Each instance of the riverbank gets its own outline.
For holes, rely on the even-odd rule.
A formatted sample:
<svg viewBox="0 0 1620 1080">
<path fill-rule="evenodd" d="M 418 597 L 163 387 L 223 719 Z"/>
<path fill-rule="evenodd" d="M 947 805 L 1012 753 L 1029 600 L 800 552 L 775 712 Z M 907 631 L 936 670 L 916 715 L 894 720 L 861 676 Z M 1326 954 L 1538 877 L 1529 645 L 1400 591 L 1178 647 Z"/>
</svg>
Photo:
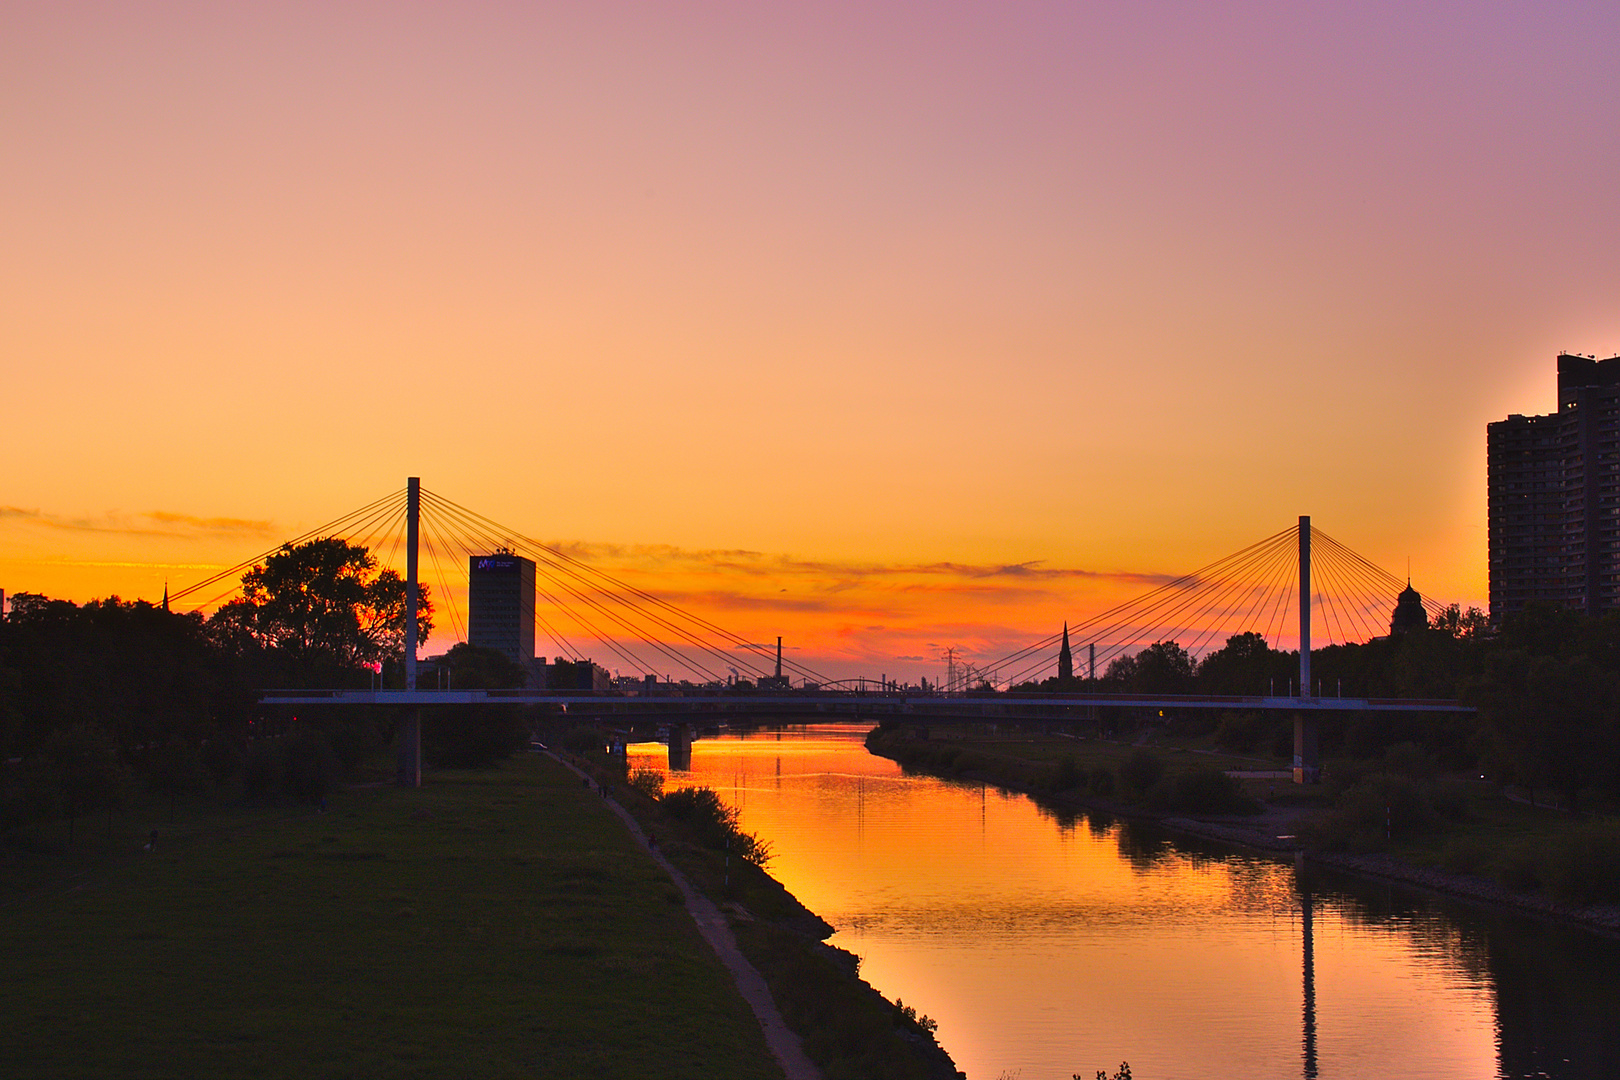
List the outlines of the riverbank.
<svg viewBox="0 0 1620 1080">
<path fill-rule="evenodd" d="M 204 806 L 138 806 L 112 821 L 81 821 L 73 850 L 8 833 L 0 887 L 0 946 L 9 966 L 0 1007 L 12 1019 L 5 1050 L 7 1078 L 220 1077 L 620 1077 L 781 1078 L 755 1016 L 685 910 L 680 889 L 640 848 L 603 801 L 558 764 L 531 755 L 488 771 L 434 774 L 422 789 L 383 787 L 337 790 L 324 808 L 287 806 L 266 810 Z M 159 829 L 156 851 L 141 850 L 152 828 Z"/>
<path fill-rule="evenodd" d="M 899 726 L 873 729 L 866 740 L 868 750 L 913 770 L 948 779 L 978 782 L 1025 794 L 1051 807 L 1153 822 L 1189 836 L 1254 849 L 1280 858 L 1299 859 L 1353 874 L 1408 885 L 1474 902 L 1502 907 L 1620 938 L 1620 904 L 1564 904 L 1540 894 L 1514 889 L 1487 876 L 1449 871 L 1386 852 L 1363 854 L 1307 850 L 1300 836 L 1333 810 L 1325 796 L 1296 788 L 1281 771 L 1223 756 L 1200 757 L 1195 764 L 1224 769 L 1246 767 L 1251 776 L 1245 787 L 1259 801 L 1259 812 L 1246 814 L 1157 811 L 1126 800 L 1054 785 L 1059 770 L 1116 769 L 1138 748 L 1132 745 L 1046 736 L 1037 744 L 1028 736 L 1017 753 L 1007 753 L 1007 739 L 926 737 Z"/>
<path fill-rule="evenodd" d="M 959 1080 L 962 1074 L 934 1037 L 932 1022 L 884 996 L 859 976 L 859 958 L 824 942 L 836 929 L 808 909 L 762 867 L 706 844 L 698 832 L 669 817 L 648 791 L 628 782 L 619 761 L 559 751 L 560 758 L 585 776 L 634 822 L 629 826 L 655 857 L 700 895 L 699 921 L 721 915 L 724 923 L 711 927 L 726 949 L 733 941 L 750 967 L 763 977 L 773 1004 L 827 1080 Z"/>
</svg>

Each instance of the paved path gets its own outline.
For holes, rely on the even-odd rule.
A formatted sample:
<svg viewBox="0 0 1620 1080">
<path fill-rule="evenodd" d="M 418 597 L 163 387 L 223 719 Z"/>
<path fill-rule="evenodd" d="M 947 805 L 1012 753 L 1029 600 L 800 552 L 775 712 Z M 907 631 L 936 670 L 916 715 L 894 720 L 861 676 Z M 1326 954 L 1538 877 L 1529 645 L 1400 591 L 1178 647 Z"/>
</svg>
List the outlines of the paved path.
<svg viewBox="0 0 1620 1080">
<path fill-rule="evenodd" d="M 762 976 L 741 951 L 723 913 L 705 896 L 651 844 L 633 816 L 613 799 L 607 798 L 605 802 L 622 820 L 634 838 L 671 877 L 682 893 L 688 910 L 702 935 L 732 975 L 742 995 L 755 1013 L 768 1045 L 788 1080 L 823 1080 L 821 1072 L 807 1056 L 797 1035 L 786 1025 Z M 554 753 L 548 755 L 584 779 L 589 779 L 583 772 Z"/>
</svg>

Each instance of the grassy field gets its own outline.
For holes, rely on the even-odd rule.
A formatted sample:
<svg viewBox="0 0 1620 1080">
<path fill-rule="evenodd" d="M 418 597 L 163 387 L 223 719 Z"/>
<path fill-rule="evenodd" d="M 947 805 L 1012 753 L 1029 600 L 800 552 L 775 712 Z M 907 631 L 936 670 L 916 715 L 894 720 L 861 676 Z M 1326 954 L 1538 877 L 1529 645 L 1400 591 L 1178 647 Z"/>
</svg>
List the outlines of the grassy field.
<svg viewBox="0 0 1620 1080">
<path fill-rule="evenodd" d="M 166 804 L 147 814 L 164 835 L 153 854 L 131 854 L 149 824 L 127 813 L 109 839 L 99 819 L 81 820 L 72 854 L 7 847 L 0 886 L 0 947 L 8 972 L 0 992 L 0 1075 L 24 1077 L 779 1077 L 752 1014 L 686 914 L 672 881 L 637 849 L 601 801 L 555 763 L 530 756 L 488 773 L 436 774 L 422 790 L 369 789 L 339 792 L 327 810 L 182 811 L 171 827 Z"/>
</svg>

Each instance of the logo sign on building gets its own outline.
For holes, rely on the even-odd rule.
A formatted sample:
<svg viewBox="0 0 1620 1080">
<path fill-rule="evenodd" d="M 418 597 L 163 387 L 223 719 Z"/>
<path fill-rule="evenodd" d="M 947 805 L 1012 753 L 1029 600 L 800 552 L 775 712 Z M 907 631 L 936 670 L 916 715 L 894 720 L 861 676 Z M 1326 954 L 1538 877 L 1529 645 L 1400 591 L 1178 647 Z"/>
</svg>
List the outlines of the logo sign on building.
<svg viewBox="0 0 1620 1080">
<path fill-rule="evenodd" d="M 519 559 L 515 556 L 503 555 L 475 557 L 473 564 L 473 570 L 480 572 L 505 573 L 516 573 L 519 569 Z"/>
</svg>

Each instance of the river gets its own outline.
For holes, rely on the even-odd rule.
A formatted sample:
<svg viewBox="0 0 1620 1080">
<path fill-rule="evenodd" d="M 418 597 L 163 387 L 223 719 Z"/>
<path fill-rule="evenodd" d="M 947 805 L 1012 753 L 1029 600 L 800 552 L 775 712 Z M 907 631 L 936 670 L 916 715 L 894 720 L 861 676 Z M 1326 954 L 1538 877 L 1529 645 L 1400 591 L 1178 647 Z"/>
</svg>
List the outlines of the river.
<svg viewBox="0 0 1620 1080">
<path fill-rule="evenodd" d="M 663 745 L 632 744 L 630 764 L 665 772 L 668 786 L 711 786 L 741 812 L 742 827 L 771 843 L 771 874 L 839 930 L 829 941 L 862 957 L 861 974 L 875 987 L 938 1021 L 938 1038 L 971 1080 L 1067 1080 L 1129 1061 L 1135 1080 L 1395 1077 L 1470 1080 L 1493 1077 L 1609 1078 L 1620 1076 L 1620 942 L 1395 887 L 1309 869 L 1172 835 L 1142 824 L 1054 812 L 1023 795 L 913 775 L 863 749 L 864 727 L 824 725 L 725 736 L 694 742 L 689 769 L 672 771 Z"/>
</svg>

